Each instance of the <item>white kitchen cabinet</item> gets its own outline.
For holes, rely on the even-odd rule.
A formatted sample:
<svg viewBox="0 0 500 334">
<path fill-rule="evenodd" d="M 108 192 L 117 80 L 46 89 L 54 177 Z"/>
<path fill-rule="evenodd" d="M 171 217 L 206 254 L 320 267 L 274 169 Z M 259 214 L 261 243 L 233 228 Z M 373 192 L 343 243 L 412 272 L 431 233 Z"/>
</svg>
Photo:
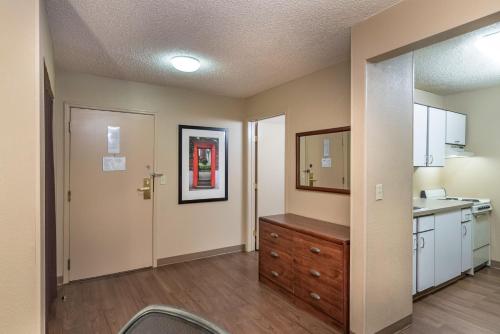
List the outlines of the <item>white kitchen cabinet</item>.
<svg viewBox="0 0 500 334">
<path fill-rule="evenodd" d="M 420 292 L 432 287 L 435 285 L 435 255 L 434 250 L 435 246 L 434 233 L 434 229 L 429 231 L 423 232 L 417 234 L 417 254 L 416 269 L 417 275 L 416 290 Z"/>
<path fill-rule="evenodd" d="M 441 109 L 433 108 L 418 104 L 414 104 L 413 141 L 413 153 L 414 167 L 443 167 L 445 163 L 445 150 L 446 128 L 446 111 Z"/>
<path fill-rule="evenodd" d="M 462 230 L 461 226 L 462 215 L 461 210 L 458 210 L 435 215 L 435 285 L 439 285 L 460 275 L 462 267 L 461 258 L 462 260 L 462 249 L 461 245 L 462 237 Z"/>
<path fill-rule="evenodd" d="M 446 144 L 461 145 L 466 145 L 466 128 L 467 116 L 464 114 L 448 111 L 446 113 Z"/>
<path fill-rule="evenodd" d="M 416 294 L 417 290 L 417 243 L 417 234 L 413 234 L 413 252 L 412 250 L 413 258 L 413 263 L 412 261 L 413 267 L 413 275 L 412 293 L 413 295 Z"/>
<path fill-rule="evenodd" d="M 470 220 L 469 222 L 465 222 L 461 224 L 462 228 L 462 232 L 461 249 L 462 253 L 461 262 L 461 271 L 463 272 L 467 271 L 472 268 L 472 251 L 473 253 L 472 244 L 472 228 Z"/>
<path fill-rule="evenodd" d="M 415 167 L 423 167 L 427 166 L 427 135 L 428 113 L 428 107 L 423 105 L 414 104 L 414 108 L 413 139 L 413 158 Z"/>
<path fill-rule="evenodd" d="M 427 149 L 428 161 L 427 166 L 432 167 L 444 167 L 445 163 L 445 150 L 446 128 L 446 112 L 445 110 L 429 107 L 428 110 L 428 145 Z"/>
</svg>

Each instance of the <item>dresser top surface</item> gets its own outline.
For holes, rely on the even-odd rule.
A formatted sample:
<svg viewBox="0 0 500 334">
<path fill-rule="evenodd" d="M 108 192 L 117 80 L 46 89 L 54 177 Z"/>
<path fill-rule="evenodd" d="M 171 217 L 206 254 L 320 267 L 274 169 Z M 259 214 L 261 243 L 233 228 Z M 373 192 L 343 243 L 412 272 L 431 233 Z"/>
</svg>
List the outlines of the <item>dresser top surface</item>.
<svg viewBox="0 0 500 334">
<path fill-rule="evenodd" d="M 260 217 L 260 219 L 266 222 L 307 234 L 319 237 L 327 240 L 349 244 L 350 238 L 350 229 L 349 227 L 315 219 L 294 214 L 286 213 L 288 214 L 283 214 Z"/>
</svg>

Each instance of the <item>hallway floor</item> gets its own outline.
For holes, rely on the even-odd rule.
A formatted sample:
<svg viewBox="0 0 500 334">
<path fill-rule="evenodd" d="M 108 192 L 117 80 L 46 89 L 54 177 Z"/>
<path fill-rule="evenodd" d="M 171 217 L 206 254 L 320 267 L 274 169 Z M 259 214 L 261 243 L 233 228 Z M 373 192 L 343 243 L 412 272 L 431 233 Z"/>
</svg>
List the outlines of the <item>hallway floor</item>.
<svg viewBox="0 0 500 334">
<path fill-rule="evenodd" d="M 143 308 L 152 304 L 165 304 L 181 308 L 210 320 L 233 334 L 242 333 L 295 333 L 306 334 L 339 333 L 331 327 L 290 303 L 279 293 L 258 282 L 258 253 L 236 253 L 178 264 L 113 276 L 68 284 L 59 289 L 59 297 L 66 296 L 65 302 L 59 298 L 56 302 L 54 316 L 49 322 L 49 334 L 70 333 L 74 334 L 95 333 L 116 333 L 130 318 Z"/>
<path fill-rule="evenodd" d="M 244 333 L 297 333 L 306 334 L 339 333 L 335 329 L 296 307 L 280 294 L 258 282 L 258 253 L 236 253 L 195 261 L 108 277 L 83 281 L 69 284 L 59 289 L 59 297 L 55 305 L 55 313 L 49 322 L 49 334 L 116 333 L 138 311 L 150 304 L 165 304 L 178 307 L 199 315 L 221 326 L 233 334 Z M 500 270 L 487 268 L 481 271 L 474 277 L 468 277 L 414 304 L 413 327 L 403 330 L 401 334 L 457 333 L 500 333 Z M 63 302 L 61 296 L 67 296 Z"/>
</svg>

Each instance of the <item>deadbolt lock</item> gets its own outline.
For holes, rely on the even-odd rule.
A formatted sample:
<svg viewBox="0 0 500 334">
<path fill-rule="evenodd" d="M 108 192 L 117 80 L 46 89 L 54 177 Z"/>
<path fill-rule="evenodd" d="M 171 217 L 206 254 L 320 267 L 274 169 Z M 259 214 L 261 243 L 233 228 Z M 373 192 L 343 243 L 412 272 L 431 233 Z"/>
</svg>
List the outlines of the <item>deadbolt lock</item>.
<svg viewBox="0 0 500 334">
<path fill-rule="evenodd" d="M 143 198 L 144 200 L 151 199 L 151 179 L 148 177 L 147 177 L 143 179 L 143 187 L 136 189 L 139 191 L 143 193 Z"/>
</svg>

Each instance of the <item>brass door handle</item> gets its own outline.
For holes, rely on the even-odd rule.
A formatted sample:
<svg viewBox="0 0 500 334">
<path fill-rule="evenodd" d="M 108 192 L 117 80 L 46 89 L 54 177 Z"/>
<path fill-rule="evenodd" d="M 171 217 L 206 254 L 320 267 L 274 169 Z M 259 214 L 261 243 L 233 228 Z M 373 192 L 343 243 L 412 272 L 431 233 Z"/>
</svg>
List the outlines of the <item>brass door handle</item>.
<svg viewBox="0 0 500 334">
<path fill-rule="evenodd" d="M 149 177 L 145 177 L 143 180 L 143 187 L 137 188 L 137 192 L 138 191 L 143 193 L 143 199 L 146 200 L 151 199 L 151 180 Z"/>
</svg>

